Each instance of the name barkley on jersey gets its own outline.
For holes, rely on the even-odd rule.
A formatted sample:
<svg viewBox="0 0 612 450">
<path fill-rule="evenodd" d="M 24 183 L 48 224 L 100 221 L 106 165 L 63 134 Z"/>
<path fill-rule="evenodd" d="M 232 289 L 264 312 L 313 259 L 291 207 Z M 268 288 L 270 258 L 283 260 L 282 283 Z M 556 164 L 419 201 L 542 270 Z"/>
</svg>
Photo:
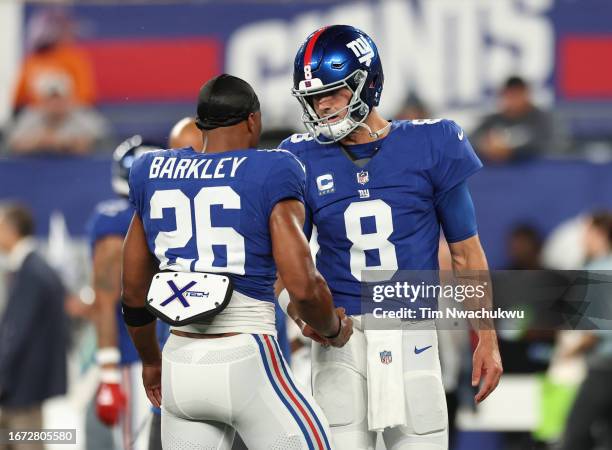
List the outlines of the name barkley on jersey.
<svg viewBox="0 0 612 450">
<path fill-rule="evenodd" d="M 149 179 L 221 179 L 227 177 L 231 178 L 235 177 L 237 169 L 244 163 L 247 158 L 246 156 L 238 157 L 227 157 L 216 160 L 210 159 L 185 159 L 174 157 L 155 156 L 152 161 L 149 170 Z"/>
</svg>

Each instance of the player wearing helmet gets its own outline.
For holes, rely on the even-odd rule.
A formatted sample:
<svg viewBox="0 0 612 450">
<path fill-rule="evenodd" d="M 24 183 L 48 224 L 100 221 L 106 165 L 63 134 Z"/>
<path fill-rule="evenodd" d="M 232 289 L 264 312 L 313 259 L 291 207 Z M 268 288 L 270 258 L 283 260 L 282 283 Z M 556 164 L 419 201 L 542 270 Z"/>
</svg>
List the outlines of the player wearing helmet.
<svg viewBox="0 0 612 450">
<path fill-rule="evenodd" d="M 438 270 L 438 241 L 441 227 L 450 246 L 454 270 L 487 270 L 486 259 L 478 238 L 474 209 L 466 180 L 482 166 L 461 128 L 450 120 L 386 121 L 377 110 L 383 88 L 384 76 L 378 48 L 367 34 L 351 26 L 335 25 L 318 29 L 308 37 L 297 53 L 294 66 L 293 94 L 301 104 L 308 134 L 296 134 L 282 142 L 279 147 L 293 152 L 305 164 L 307 176 L 305 201 L 307 212 L 305 230 L 308 235 L 315 224 L 318 234 L 317 267 L 328 283 L 336 306 L 344 307 L 354 318 L 355 334 L 343 349 L 332 349 L 289 308 L 289 312 L 303 329 L 304 334 L 314 338 L 312 375 L 314 395 L 329 420 L 336 449 L 374 449 L 376 431 L 381 431 L 388 449 L 437 450 L 447 448 L 447 416 L 440 372 L 435 326 L 431 320 L 403 324 L 401 330 L 375 334 L 365 327 L 362 312 L 362 283 L 373 271 Z M 474 354 L 473 385 L 482 384 L 474 400 L 481 402 L 497 386 L 502 370 L 495 331 L 490 327 L 479 330 L 479 343 Z M 432 307 L 419 298 L 411 307 Z"/>
<path fill-rule="evenodd" d="M 123 243 L 134 210 L 127 200 L 129 191 L 128 178 L 133 162 L 143 154 L 157 148 L 144 142 L 140 135 L 135 135 L 122 142 L 114 151 L 112 165 L 112 188 L 120 198 L 101 202 L 96 208 L 89 222 L 88 227 L 93 260 L 94 313 L 93 318 L 97 336 L 97 362 L 100 367 L 100 382 L 95 399 L 95 413 L 100 422 L 113 429 L 112 436 L 105 440 L 103 430 L 97 430 L 95 422 L 88 421 L 88 447 L 93 448 L 147 448 L 147 441 L 142 429 L 150 414 L 144 391 L 140 382 L 140 367 L 138 355 L 129 337 L 125 325 L 121 319 L 120 294 L 121 254 Z M 161 340 L 168 336 L 167 326 L 159 321 Z M 160 421 L 154 421 L 159 426 Z"/>
</svg>

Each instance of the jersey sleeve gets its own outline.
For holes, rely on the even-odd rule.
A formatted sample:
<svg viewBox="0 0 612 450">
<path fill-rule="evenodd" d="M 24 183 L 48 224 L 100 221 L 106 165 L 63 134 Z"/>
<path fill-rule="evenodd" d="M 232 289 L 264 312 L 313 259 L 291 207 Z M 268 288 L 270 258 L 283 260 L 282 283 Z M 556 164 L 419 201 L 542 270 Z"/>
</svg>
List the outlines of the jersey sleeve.
<svg viewBox="0 0 612 450">
<path fill-rule="evenodd" d="M 263 190 L 266 208 L 268 218 L 274 206 L 279 202 L 286 199 L 296 199 L 304 204 L 305 186 L 305 170 L 303 165 L 296 157 L 289 153 L 281 150 L 278 160 L 274 163 L 268 174 Z"/>
<path fill-rule="evenodd" d="M 142 218 L 143 202 L 143 183 L 145 171 L 148 164 L 149 159 L 147 154 L 145 154 L 135 159 L 130 170 L 129 179 L 129 201 L 135 212 Z"/>
<path fill-rule="evenodd" d="M 277 147 L 277 149 L 282 149 L 290 152 L 295 155 L 297 147 L 293 144 L 291 142 L 291 136 L 282 141 Z"/>
<path fill-rule="evenodd" d="M 481 168 L 482 164 L 476 154 L 463 130 L 455 122 L 448 120 L 442 120 L 436 127 L 436 132 L 429 135 L 432 142 L 433 161 L 434 163 L 429 172 L 429 174 L 434 186 L 434 194 L 437 196 L 451 189 L 467 179 Z"/>
<path fill-rule="evenodd" d="M 128 206 L 124 200 L 116 200 L 103 203 L 97 206 L 96 209 L 90 218 L 86 226 L 90 245 L 92 249 L 98 240 L 102 239 L 108 236 L 118 236 L 123 237 L 125 234 L 130 222 L 126 222 L 128 215 L 124 212 Z"/>
<path fill-rule="evenodd" d="M 437 215 L 441 224 L 445 237 L 448 243 L 453 243 L 460 242 L 477 234 L 477 225 L 474 205 L 466 182 L 462 181 L 457 185 L 449 190 L 439 195 L 435 206 Z"/>
<path fill-rule="evenodd" d="M 304 148 L 312 139 L 309 134 L 306 133 L 302 134 L 294 134 L 285 139 L 279 144 L 278 149 L 286 150 L 292 154 L 304 164 L 303 153 Z M 307 188 L 304 195 L 305 197 L 304 205 L 305 203 L 305 221 L 303 230 L 309 241 L 313 232 L 312 212 L 306 199 Z"/>
<path fill-rule="evenodd" d="M 313 139 L 307 132 L 302 134 L 294 134 L 290 136 L 281 142 L 277 148 L 288 151 L 301 160 L 304 151 L 308 146 Z"/>
</svg>

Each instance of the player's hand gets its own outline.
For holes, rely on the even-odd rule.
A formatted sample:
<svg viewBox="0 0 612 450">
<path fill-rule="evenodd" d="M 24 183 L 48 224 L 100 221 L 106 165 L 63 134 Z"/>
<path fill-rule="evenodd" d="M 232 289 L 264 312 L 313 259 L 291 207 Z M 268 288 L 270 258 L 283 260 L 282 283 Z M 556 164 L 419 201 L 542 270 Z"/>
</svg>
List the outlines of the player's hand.
<svg viewBox="0 0 612 450">
<path fill-rule="evenodd" d="M 489 396 L 497 386 L 503 371 L 502 364 L 497 342 L 497 338 L 494 332 L 489 331 L 485 332 L 481 332 L 480 340 L 473 356 L 472 386 L 476 387 L 481 384 L 479 391 L 475 396 L 476 403 L 480 403 Z"/>
<path fill-rule="evenodd" d="M 327 347 L 330 345 L 328 340 L 317 332 L 309 325 L 302 321 L 299 325 L 301 329 L 302 335 L 313 340 L 314 341 L 325 347 Z"/>
<path fill-rule="evenodd" d="M 353 323 L 352 319 L 345 314 L 345 309 L 341 307 L 337 307 L 335 311 L 339 319 L 340 326 L 339 333 L 336 337 L 332 338 L 326 338 L 330 345 L 338 348 L 342 347 L 346 344 L 353 333 Z"/>
<path fill-rule="evenodd" d="M 126 407 L 126 398 L 118 383 L 109 383 L 101 382 L 96 395 L 96 412 L 97 416 L 101 422 L 108 426 L 113 426 L 117 424 Z"/>
<path fill-rule="evenodd" d="M 160 408 L 162 403 L 161 388 L 161 362 L 154 364 L 143 364 L 142 375 L 146 394 L 150 401 L 155 407 Z"/>
</svg>

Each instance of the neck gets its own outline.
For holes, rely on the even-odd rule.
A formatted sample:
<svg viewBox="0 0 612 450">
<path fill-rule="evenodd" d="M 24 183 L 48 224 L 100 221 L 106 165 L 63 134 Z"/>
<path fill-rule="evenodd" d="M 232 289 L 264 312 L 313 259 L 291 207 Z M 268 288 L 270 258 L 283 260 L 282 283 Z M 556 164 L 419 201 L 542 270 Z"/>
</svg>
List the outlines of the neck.
<svg viewBox="0 0 612 450">
<path fill-rule="evenodd" d="M 204 153 L 218 153 L 235 150 L 241 150 L 250 148 L 250 136 L 236 129 L 233 127 L 225 127 L 207 131 L 205 138 L 205 146 L 203 150 Z"/>
<path fill-rule="evenodd" d="M 381 116 L 374 107 L 364 122 L 363 123 L 368 127 L 361 126 L 357 127 L 354 131 L 339 142 L 343 145 L 351 145 L 362 144 L 375 141 L 384 138 L 389 132 L 390 128 L 388 127 L 389 123 Z M 370 133 L 375 133 L 381 131 L 378 137 L 370 136 Z"/>
</svg>

